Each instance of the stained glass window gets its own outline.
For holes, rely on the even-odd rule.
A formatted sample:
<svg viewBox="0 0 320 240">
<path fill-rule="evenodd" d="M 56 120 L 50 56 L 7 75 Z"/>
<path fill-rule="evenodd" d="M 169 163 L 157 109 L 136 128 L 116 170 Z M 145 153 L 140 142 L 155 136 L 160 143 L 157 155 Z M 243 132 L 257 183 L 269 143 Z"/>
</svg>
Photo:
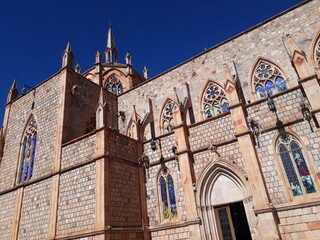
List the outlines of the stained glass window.
<svg viewBox="0 0 320 240">
<path fill-rule="evenodd" d="M 171 132 L 173 127 L 174 127 L 173 110 L 173 101 L 169 99 L 166 104 L 163 110 L 162 115 L 162 124 L 163 132 L 166 133 Z"/>
<path fill-rule="evenodd" d="M 94 112 L 89 118 L 86 124 L 85 131 L 86 134 L 91 132 L 95 130 L 96 128 L 96 112 Z"/>
<path fill-rule="evenodd" d="M 204 93 L 203 100 L 203 108 L 205 117 L 208 118 L 219 115 L 220 114 L 228 111 L 229 103 L 227 99 L 226 100 L 226 95 L 223 89 L 217 85 L 212 82 L 210 82 Z"/>
<path fill-rule="evenodd" d="M 123 93 L 123 88 L 122 83 L 119 78 L 115 75 L 114 75 L 110 77 L 107 82 L 106 85 L 107 90 L 111 92 L 116 95 L 118 95 L 122 93 Z"/>
<path fill-rule="evenodd" d="M 19 172 L 18 183 L 20 183 L 26 181 L 32 177 L 34 169 L 34 164 L 36 151 L 37 135 L 37 124 L 35 118 L 32 116 L 30 119 L 24 134 L 23 139 L 21 153 L 20 167 Z"/>
<path fill-rule="evenodd" d="M 278 141 L 278 152 L 280 156 L 283 165 L 293 196 L 297 196 L 305 194 L 308 194 L 316 192 L 315 185 L 306 162 L 300 146 L 298 142 L 292 135 L 288 134 L 283 134 Z"/>
<path fill-rule="evenodd" d="M 320 36 L 319 38 L 316 45 L 315 51 L 315 55 L 317 66 L 319 66 L 320 68 Z"/>
<path fill-rule="evenodd" d="M 177 210 L 175 193 L 174 184 L 172 177 L 169 173 L 169 169 L 163 169 L 160 174 L 161 174 L 160 178 L 159 179 L 160 195 L 161 199 L 160 198 L 162 215 L 164 220 L 173 218 L 177 216 Z"/>
<path fill-rule="evenodd" d="M 266 61 L 260 60 L 256 68 L 255 69 L 253 79 L 254 88 L 258 97 L 258 99 L 261 99 L 267 97 L 268 92 L 272 95 L 278 92 L 284 91 L 284 90 L 288 89 L 286 83 L 284 79 L 284 74 L 275 66 L 273 64 Z"/>
</svg>

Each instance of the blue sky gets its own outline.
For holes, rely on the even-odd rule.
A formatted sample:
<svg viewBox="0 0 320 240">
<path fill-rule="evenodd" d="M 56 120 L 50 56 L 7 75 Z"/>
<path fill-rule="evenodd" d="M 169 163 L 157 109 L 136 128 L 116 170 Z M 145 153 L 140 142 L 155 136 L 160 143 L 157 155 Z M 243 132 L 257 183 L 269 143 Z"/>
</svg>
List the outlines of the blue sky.
<svg viewBox="0 0 320 240">
<path fill-rule="evenodd" d="M 144 65 L 148 66 L 150 78 L 203 51 L 285 10 L 303 1 L 300 0 L 271 0 L 262 2 L 251 0 L 242 1 L 228 0 L 221 1 L 213 0 L 164 0 L 160 1 L 148 0 L 63 0 L 50 1 L 46 0 L 0 0 L 0 28 L 1 32 L 0 43 L 0 122 L 3 118 L 4 110 L 8 90 L 12 83 L 14 77 L 17 77 L 19 93 L 24 84 L 33 87 L 57 72 L 61 66 L 61 57 L 68 40 L 70 40 L 76 63 L 80 62 L 82 72 L 91 67 L 93 63 L 96 49 L 104 53 L 108 27 L 111 21 L 114 30 L 116 44 L 119 54 L 119 62 L 124 62 L 125 53 L 129 50 L 133 58 L 132 62 L 136 70 L 141 73 Z"/>
</svg>

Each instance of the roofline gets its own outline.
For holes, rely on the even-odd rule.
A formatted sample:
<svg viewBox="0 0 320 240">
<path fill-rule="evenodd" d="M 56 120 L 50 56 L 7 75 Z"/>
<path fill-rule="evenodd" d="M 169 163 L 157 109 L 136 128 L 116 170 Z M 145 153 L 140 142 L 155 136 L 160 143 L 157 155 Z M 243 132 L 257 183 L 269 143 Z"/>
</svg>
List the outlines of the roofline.
<svg viewBox="0 0 320 240">
<path fill-rule="evenodd" d="M 315 0 L 305 0 L 300 3 L 283 11 L 264 21 L 237 34 L 236 35 L 221 42 L 190 58 L 178 64 L 159 74 L 135 86 L 129 90 L 117 96 L 119 97 L 126 94 L 127 93 L 138 88 L 143 85 L 150 82 L 171 71 L 203 55 L 237 38 L 264 25 L 273 20 L 294 10 L 299 7 Z"/>
</svg>

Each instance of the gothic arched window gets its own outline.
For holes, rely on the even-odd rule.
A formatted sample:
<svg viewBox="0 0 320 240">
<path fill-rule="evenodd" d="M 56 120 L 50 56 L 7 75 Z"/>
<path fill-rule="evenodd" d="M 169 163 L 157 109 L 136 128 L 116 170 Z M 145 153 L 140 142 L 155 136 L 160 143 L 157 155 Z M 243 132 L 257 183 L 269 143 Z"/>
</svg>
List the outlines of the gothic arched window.
<svg viewBox="0 0 320 240">
<path fill-rule="evenodd" d="M 163 129 L 163 133 L 167 133 L 172 131 L 172 129 L 174 126 L 173 112 L 173 108 L 174 104 L 172 100 L 169 99 L 166 103 L 166 104 L 163 110 L 161 118 L 161 125 Z"/>
<path fill-rule="evenodd" d="M 159 180 L 160 197 L 161 207 L 161 211 L 163 220 L 169 219 L 173 218 L 177 216 L 177 209 L 175 193 L 174 184 L 172 176 L 169 174 L 169 170 L 165 168 L 161 170 Z"/>
<path fill-rule="evenodd" d="M 259 60 L 259 61 L 253 73 L 253 83 L 254 89 L 258 97 L 258 99 L 261 99 L 267 97 L 268 93 L 271 95 L 285 90 L 288 89 L 287 85 L 284 79 L 285 77 L 283 73 L 273 64 L 264 60 Z"/>
<path fill-rule="evenodd" d="M 116 95 L 118 95 L 122 93 L 123 93 L 123 88 L 122 83 L 119 78 L 115 75 L 112 75 L 108 80 L 106 84 L 106 86 L 107 90 L 111 92 Z"/>
<path fill-rule="evenodd" d="M 318 38 L 315 44 L 314 49 L 314 57 L 315 63 L 317 67 L 320 67 L 320 35 L 319 33 Z"/>
<path fill-rule="evenodd" d="M 301 146 L 298 141 L 295 137 L 289 134 L 285 133 L 278 138 L 277 145 L 278 155 L 279 155 L 290 186 L 293 196 L 297 196 L 305 194 L 315 193 L 316 191 L 315 185 L 307 164 L 306 160 L 302 151 Z"/>
<path fill-rule="evenodd" d="M 20 164 L 18 183 L 20 183 L 26 181 L 32 177 L 33 173 L 35 157 L 36 150 L 37 136 L 37 124 L 35 119 L 33 115 L 30 119 L 23 136 L 22 141 L 21 157 Z"/>
<path fill-rule="evenodd" d="M 210 82 L 206 88 L 204 92 L 203 99 L 202 104 L 203 102 L 203 109 L 205 117 L 205 118 L 209 118 L 220 114 L 228 111 L 229 103 L 226 97 L 226 95 L 224 91 L 221 87 L 216 84 L 212 82 Z"/>
<path fill-rule="evenodd" d="M 95 130 L 96 128 L 96 112 L 94 112 L 89 118 L 87 122 L 86 121 L 85 134 L 87 134 Z"/>
</svg>

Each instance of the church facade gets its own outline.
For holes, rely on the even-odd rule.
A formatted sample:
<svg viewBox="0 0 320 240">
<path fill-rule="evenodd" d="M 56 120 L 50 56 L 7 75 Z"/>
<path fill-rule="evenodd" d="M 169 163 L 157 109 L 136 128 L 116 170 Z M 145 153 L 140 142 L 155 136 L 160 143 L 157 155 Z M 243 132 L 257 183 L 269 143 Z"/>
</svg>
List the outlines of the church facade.
<svg viewBox="0 0 320 240">
<path fill-rule="evenodd" d="M 4 119 L 0 134 L 0 239 L 9 239 L 148 240 L 169 240 L 268 239 L 320 239 L 320 0 L 307 0 L 264 22 L 195 56 L 159 75 L 149 79 L 147 67 L 141 75 L 133 69 L 131 55 L 127 51 L 124 64 L 119 63 L 113 30 L 109 28 L 107 45 L 104 58 L 97 51 L 94 66 L 82 73 L 79 65 L 73 66 L 74 57 L 69 41 L 62 58 L 62 67 L 58 72 L 30 90 L 19 95 L 15 80 L 8 93 Z"/>
</svg>

